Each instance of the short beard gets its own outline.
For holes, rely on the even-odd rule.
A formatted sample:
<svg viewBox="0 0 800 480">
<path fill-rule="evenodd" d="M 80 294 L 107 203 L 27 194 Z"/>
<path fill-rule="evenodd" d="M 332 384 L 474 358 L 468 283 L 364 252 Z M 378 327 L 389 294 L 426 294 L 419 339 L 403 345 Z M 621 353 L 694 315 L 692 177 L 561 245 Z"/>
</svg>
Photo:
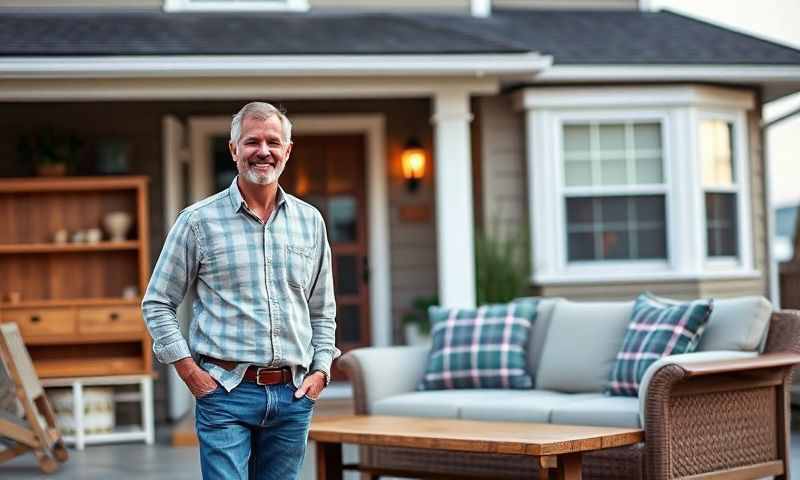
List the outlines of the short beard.
<svg viewBox="0 0 800 480">
<path fill-rule="evenodd" d="M 278 181 L 279 178 L 283 172 L 286 162 L 276 168 L 269 174 L 263 175 L 257 173 L 251 169 L 248 162 L 242 160 L 243 166 L 241 174 L 248 182 L 260 185 L 269 185 Z"/>
</svg>

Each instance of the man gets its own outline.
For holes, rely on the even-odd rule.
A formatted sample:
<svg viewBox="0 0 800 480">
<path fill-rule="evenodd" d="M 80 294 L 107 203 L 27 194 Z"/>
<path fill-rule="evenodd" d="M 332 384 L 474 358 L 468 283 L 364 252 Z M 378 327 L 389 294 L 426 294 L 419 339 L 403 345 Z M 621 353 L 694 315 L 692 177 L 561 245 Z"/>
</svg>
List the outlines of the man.
<svg viewBox="0 0 800 480">
<path fill-rule="evenodd" d="M 314 401 L 329 382 L 332 360 L 341 353 L 335 347 L 335 305 L 331 267 L 331 254 L 322 217 L 315 208 L 284 192 L 277 183 L 292 150 L 291 124 L 286 116 L 270 104 L 252 101 L 233 116 L 229 149 L 239 173 L 228 189 L 183 209 L 168 235 L 141 305 L 157 360 L 173 365 L 196 399 L 196 427 L 200 445 L 201 467 L 204 479 L 295 479 L 302 464 Z M 195 293 L 188 343 L 179 330 L 175 311 L 189 289 Z"/>
</svg>

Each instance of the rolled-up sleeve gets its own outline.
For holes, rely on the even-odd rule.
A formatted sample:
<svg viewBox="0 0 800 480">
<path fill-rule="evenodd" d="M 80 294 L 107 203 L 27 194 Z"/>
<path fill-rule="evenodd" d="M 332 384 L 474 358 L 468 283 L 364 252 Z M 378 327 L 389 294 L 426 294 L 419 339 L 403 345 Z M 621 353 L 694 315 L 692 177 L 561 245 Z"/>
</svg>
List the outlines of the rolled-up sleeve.
<svg viewBox="0 0 800 480">
<path fill-rule="evenodd" d="M 328 242 L 325 225 L 320 215 L 316 224 L 316 235 L 318 258 L 315 279 L 308 300 L 314 352 L 312 361 L 309 371 L 322 371 L 330 381 L 331 363 L 342 353 L 335 347 L 336 309 L 331 261 L 331 250 Z"/>
<path fill-rule="evenodd" d="M 191 355 L 188 343 L 181 333 L 176 313 L 178 305 L 182 302 L 188 289 L 196 279 L 202 252 L 196 231 L 191 224 L 191 211 L 182 211 L 167 236 L 165 243 L 155 267 L 142 302 L 142 313 L 148 330 L 153 340 L 153 351 L 157 359 L 163 363 L 173 363 Z"/>
</svg>

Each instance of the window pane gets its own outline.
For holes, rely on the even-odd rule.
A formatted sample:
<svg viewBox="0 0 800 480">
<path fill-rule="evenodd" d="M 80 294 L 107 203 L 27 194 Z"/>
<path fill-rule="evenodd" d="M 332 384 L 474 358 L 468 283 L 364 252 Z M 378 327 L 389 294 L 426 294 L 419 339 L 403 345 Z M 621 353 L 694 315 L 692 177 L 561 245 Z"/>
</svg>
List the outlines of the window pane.
<svg viewBox="0 0 800 480">
<path fill-rule="evenodd" d="M 568 248 L 568 257 L 571 261 L 594 260 L 596 257 L 594 249 L 594 235 L 591 233 L 569 233 Z"/>
<path fill-rule="evenodd" d="M 563 127 L 564 148 L 563 153 L 565 186 L 570 187 L 588 186 L 641 185 L 664 184 L 663 159 L 661 147 L 661 124 L 656 122 L 642 123 L 605 123 L 593 122 L 582 125 L 569 124 Z"/>
<path fill-rule="evenodd" d="M 599 149 L 605 151 L 624 151 L 626 146 L 625 137 L 625 126 L 622 124 L 600 124 L 598 127 L 598 135 Z"/>
<path fill-rule="evenodd" d="M 705 197 L 706 205 L 706 217 L 707 249 L 709 257 L 721 256 L 730 257 L 738 256 L 738 235 L 736 193 L 707 193 Z"/>
<path fill-rule="evenodd" d="M 625 158 L 603 160 L 600 162 L 601 168 L 601 183 L 604 185 L 623 185 L 628 183 L 627 174 L 627 164 Z"/>
<path fill-rule="evenodd" d="M 567 152 L 588 152 L 590 149 L 590 129 L 588 125 L 564 125 L 564 150 Z"/>
<path fill-rule="evenodd" d="M 351 255 L 336 255 L 336 274 L 335 281 L 337 295 L 354 295 L 359 293 L 358 268 L 357 261 L 358 257 Z"/>
<path fill-rule="evenodd" d="M 733 136 L 733 125 L 728 122 L 717 120 L 707 120 L 702 122 L 700 127 L 701 159 L 703 167 L 703 186 L 708 187 L 731 186 L 735 181 L 734 172 L 732 140 Z"/>
<path fill-rule="evenodd" d="M 587 160 L 588 161 L 567 161 L 565 164 L 565 177 L 567 186 L 587 186 L 592 184 L 591 162 Z"/>
<path fill-rule="evenodd" d="M 566 199 L 567 217 L 568 261 L 655 259 L 663 259 L 667 258 L 665 208 L 665 199 L 663 195 L 639 195 L 637 196 L 618 196 L 571 198 Z"/>
<path fill-rule="evenodd" d="M 663 252 L 666 252 L 666 237 L 664 228 L 645 229 L 639 230 L 637 242 L 638 248 L 639 258 L 650 258 L 652 259 L 663 258 Z"/>
<path fill-rule="evenodd" d="M 636 151 L 647 150 L 656 150 L 661 148 L 661 128 L 659 123 L 641 123 L 634 125 L 634 143 Z"/>
<path fill-rule="evenodd" d="M 355 242 L 357 239 L 357 218 L 356 199 L 350 196 L 331 196 L 328 205 L 329 225 L 328 225 L 330 240 L 332 242 Z"/>
<path fill-rule="evenodd" d="M 651 157 L 637 158 L 636 162 L 636 183 L 641 184 L 659 184 L 663 183 L 662 158 L 660 157 Z"/>
</svg>

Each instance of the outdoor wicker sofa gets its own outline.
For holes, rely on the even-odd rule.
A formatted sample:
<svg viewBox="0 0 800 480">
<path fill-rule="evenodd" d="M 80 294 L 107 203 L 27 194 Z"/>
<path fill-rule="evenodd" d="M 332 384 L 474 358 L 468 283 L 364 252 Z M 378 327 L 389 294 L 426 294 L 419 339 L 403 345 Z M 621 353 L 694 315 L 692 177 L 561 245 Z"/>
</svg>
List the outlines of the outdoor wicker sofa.
<svg viewBox="0 0 800 480">
<path fill-rule="evenodd" d="M 712 473 L 739 473 L 735 478 L 756 478 L 770 475 L 778 467 L 785 472 L 775 478 L 789 478 L 789 394 L 792 368 L 800 358 L 800 311 L 773 311 L 769 302 L 758 296 L 718 301 L 697 352 L 663 358 L 649 368 L 637 398 L 603 396 L 602 389 L 625 331 L 632 302 L 572 302 L 561 299 L 546 299 L 540 303 L 529 346 L 529 367 L 535 378 L 533 390 L 471 390 L 415 391 L 427 363 L 427 346 L 372 347 L 350 351 L 338 363 L 352 381 L 356 414 L 419 416 L 637 427 L 645 430 L 645 442 L 634 446 L 600 451 L 584 456 L 583 475 L 591 479 L 677 479 Z M 420 472 L 422 478 L 484 478 L 489 479 L 536 478 L 536 459 L 519 456 L 475 454 L 452 454 L 421 449 L 361 447 L 359 463 L 370 468 Z"/>
</svg>

